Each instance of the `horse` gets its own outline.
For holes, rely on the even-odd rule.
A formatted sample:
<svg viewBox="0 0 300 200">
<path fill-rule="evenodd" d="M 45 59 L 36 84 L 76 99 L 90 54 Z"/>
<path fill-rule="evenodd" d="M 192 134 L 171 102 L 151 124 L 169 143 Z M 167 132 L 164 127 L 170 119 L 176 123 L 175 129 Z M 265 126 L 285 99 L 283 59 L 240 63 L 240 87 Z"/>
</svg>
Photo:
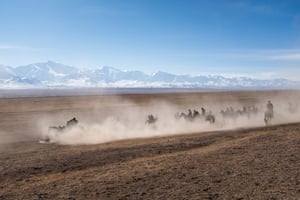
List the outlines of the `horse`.
<svg viewBox="0 0 300 200">
<path fill-rule="evenodd" d="M 50 131 L 63 132 L 65 130 L 66 126 L 52 126 L 48 128 L 48 131 Z"/>
<path fill-rule="evenodd" d="M 184 113 L 183 112 L 179 114 L 179 118 L 182 118 L 186 120 L 187 121 L 192 122 L 194 118 L 193 115 Z"/>
<path fill-rule="evenodd" d="M 150 124 L 148 125 L 152 124 L 155 124 L 158 119 L 159 118 L 155 117 L 151 114 L 147 116 L 146 124 Z"/>
<path fill-rule="evenodd" d="M 57 126 L 50 126 L 48 129 L 48 135 L 45 136 L 43 140 L 40 140 L 40 143 L 50 143 L 51 141 L 50 135 L 52 135 L 56 136 L 63 133 L 67 129 L 69 129 L 77 125 L 78 124 L 78 120 L 74 117 L 72 119 L 67 121 L 66 124 L 67 125 Z"/>
<path fill-rule="evenodd" d="M 210 113 L 207 115 L 206 114 L 205 120 L 209 122 L 211 124 L 215 123 L 215 116 Z"/>
<path fill-rule="evenodd" d="M 59 132 L 63 132 L 66 128 L 70 128 L 77 125 L 78 123 L 78 121 L 75 117 L 73 118 L 72 119 L 67 121 L 66 124 L 67 125 L 59 126 L 53 126 L 49 127 L 48 131 L 49 129 L 49 131 L 53 130 Z"/>
<path fill-rule="evenodd" d="M 71 127 L 78 124 L 78 121 L 75 117 L 70 120 L 68 122 L 67 120 L 66 127 Z"/>
<path fill-rule="evenodd" d="M 270 125 L 273 117 L 273 111 L 272 110 L 268 110 L 265 112 L 264 121 L 266 126 Z"/>
</svg>

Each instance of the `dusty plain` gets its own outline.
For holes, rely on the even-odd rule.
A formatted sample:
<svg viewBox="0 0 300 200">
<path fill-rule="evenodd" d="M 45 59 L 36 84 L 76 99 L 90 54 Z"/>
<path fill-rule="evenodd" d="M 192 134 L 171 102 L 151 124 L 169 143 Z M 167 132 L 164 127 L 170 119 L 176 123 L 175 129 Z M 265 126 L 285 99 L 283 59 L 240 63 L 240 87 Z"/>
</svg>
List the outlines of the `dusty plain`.
<svg viewBox="0 0 300 200">
<path fill-rule="evenodd" d="M 134 94 L 91 96 L 6 98 L 0 99 L 0 199 L 300 199 L 300 119 L 294 119 L 292 123 L 280 123 L 272 126 L 244 127 L 231 130 L 224 130 L 200 132 L 182 132 L 182 134 L 106 142 L 101 144 L 82 145 L 38 144 L 40 137 L 38 121 L 43 118 L 52 119 L 52 123 L 58 123 L 62 120 L 75 116 L 82 121 L 96 121 L 125 108 L 138 106 L 143 107 L 158 101 L 168 102 L 183 107 L 193 105 L 197 106 L 208 102 L 212 103 L 237 101 L 242 104 L 248 105 L 264 102 L 269 99 L 296 99 L 300 96 L 298 91 L 236 91 L 234 92 L 204 92 L 156 94 Z"/>
</svg>

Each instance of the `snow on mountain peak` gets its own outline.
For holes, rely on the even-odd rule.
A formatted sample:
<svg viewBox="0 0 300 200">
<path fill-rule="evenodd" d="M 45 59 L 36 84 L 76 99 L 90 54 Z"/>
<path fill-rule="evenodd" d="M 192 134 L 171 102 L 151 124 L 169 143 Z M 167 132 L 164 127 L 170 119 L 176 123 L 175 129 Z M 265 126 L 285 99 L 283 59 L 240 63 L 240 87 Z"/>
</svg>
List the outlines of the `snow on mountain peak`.
<svg viewBox="0 0 300 200">
<path fill-rule="evenodd" d="M 15 86 L 28 88 L 31 87 L 120 87 L 138 87 L 179 88 L 234 88 L 299 88 L 300 84 L 286 79 L 263 80 L 245 77 L 226 77 L 218 75 L 192 75 L 177 75 L 166 72 L 159 71 L 151 75 L 146 74 L 140 71 L 123 71 L 112 67 L 106 66 L 96 69 L 80 69 L 51 61 L 49 61 L 42 63 L 37 63 L 13 68 L 4 65 L 0 65 L 0 88 L 16 88 Z"/>
<path fill-rule="evenodd" d="M 56 77 L 63 77 L 67 76 L 67 74 L 59 73 L 55 71 L 51 68 L 49 66 L 49 73 Z"/>
<path fill-rule="evenodd" d="M 16 76 L 15 72 L 14 72 L 12 67 L 4 65 L 0 65 L 0 79 L 7 79 L 11 77 Z"/>
</svg>

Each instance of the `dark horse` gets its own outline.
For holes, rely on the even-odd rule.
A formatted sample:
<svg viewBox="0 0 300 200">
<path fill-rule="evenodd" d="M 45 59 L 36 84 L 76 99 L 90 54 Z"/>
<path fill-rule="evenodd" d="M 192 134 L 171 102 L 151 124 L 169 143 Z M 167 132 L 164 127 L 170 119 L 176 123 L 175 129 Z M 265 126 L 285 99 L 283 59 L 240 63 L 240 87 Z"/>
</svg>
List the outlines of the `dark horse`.
<svg viewBox="0 0 300 200">
<path fill-rule="evenodd" d="M 57 134 L 62 133 L 67 129 L 71 128 L 77 125 L 78 124 L 78 120 L 74 117 L 72 119 L 66 122 L 66 125 L 60 126 L 52 126 L 48 128 L 48 133 L 53 132 L 54 132 L 56 136 Z M 48 143 L 49 143 L 51 139 L 50 138 L 48 134 L 44 139 L 39 142 Z"/>
<path fill-rule="evenodd" d="M 215 116 L 213 114 L 209 113 L 210 114 L 206 115 L 205 120 L 209 122 L 211 124 L 215 123 Z"/>
<path fill-rule="evenodd" d="M 146 124 L 150 124 L 148 125 L 152 124 L 156 124 L 154 123 L 156 122 L 158 118 L 153 116 L 154 115 L 150 114 L 147 116 Z"/>
<path fill-rule="evenodd" d="M 72 120 L 67 121 L 65 126 L 53 126 L 49 127 L 49 131 L 54 130 L 59 132 L 63 131 L 67 128 L 70 128 L 78 124 L 78 121 L 75 117 L 71 119 Z"/>
</svg>

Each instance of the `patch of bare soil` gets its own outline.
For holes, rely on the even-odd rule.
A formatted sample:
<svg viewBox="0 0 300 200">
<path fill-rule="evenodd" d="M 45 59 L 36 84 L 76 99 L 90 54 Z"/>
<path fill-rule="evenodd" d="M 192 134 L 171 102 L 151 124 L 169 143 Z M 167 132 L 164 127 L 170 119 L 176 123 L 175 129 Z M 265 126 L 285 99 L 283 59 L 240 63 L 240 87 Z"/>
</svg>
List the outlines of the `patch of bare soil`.
<svg viewBox="0 0 300 200">
<path fill-rule="evenodd" d="M 300 195 L 300 124 L 290 124 L 264 128 L 242 130 L 200 133 L 171 137 L 137 140 L 131 140 L 98 145 L 82 146 L 60 146 L 52 144 L 40 144 L 28 142 L 6 145 L 6 150 L 0 153 L 1 164 L 0 169 L 0 199 L 7 199 L 299 199 Z"/>
</svg>

